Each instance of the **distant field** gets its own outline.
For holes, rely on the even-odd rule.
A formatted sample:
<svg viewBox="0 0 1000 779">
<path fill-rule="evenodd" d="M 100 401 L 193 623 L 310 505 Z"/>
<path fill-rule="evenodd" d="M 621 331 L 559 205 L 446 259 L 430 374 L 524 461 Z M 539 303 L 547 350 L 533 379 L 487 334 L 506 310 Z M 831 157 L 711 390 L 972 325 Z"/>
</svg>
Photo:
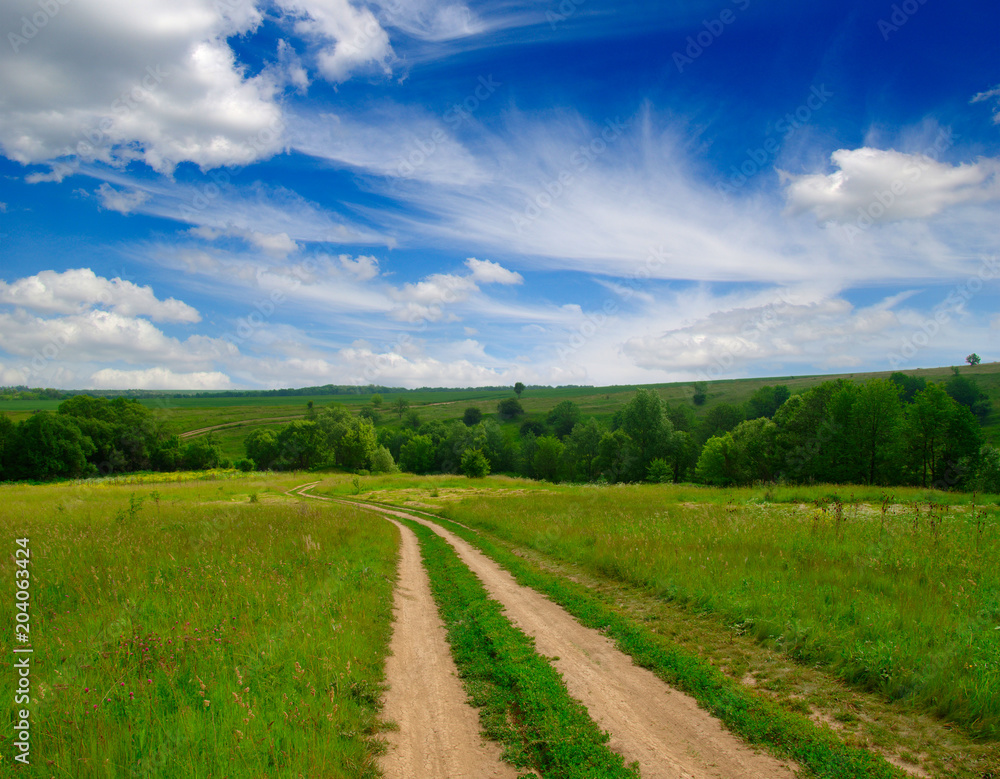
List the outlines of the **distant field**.
<svg viewBox="0 0 1000 779">
<path fill-rule="evenodd" d="M 625 404 L 639 386 L 653 387 L 664 400 L 674 405 L 687 404 L 699 417 L 719 403 L 741 404 L 762 386 L 785 384 L 794 395 L 826 381 L 843 378 L 860 381 L 876 377 L 888 377 L 892 371 L 724 380 L 709 383 L 707 403 L 699 408 L 692 404 L 693 382 L 641 385 L 527 389 L 520 398 L 526 414 L 542 416 L 563 400 L 571 400 L 580 407 L 584 417 L 592 416 L 606 421 Z M 306 414 L 309 400 L 319 409 L 334 402 L 357 409 L 369 403 L 370 395 L 322 395 L 294 397 L 283 396 L 238 398 L 224 397 L 189 398 L 146 398 L 141 401 L 157 413 L 169 432 L 178 434 L 211 426 L 235 422 L 249 422 L 248 427 L 217 431 L 215 435 L 227 457 L 243 456 L 242 441 L 249 432 L 269 420 Z M 465 391 L 441 391 L 384 393 L 382 424 L 398 425 L 398 417 L 391 409 L 398 398 L 405 398 L 420 415 L 422 421 L 459 419 L 467 406 L 477 407 L 486 414 L 495 414 L 498 401 L 513 396 L 513 391 L 491 391 L 472 389 Z M 1000 441 L 1000 363 L 989 363 L 974 367 L 962 366 L 963 374 L 974 378 L 993 401 L 994 410 L 985 427 L 987 436 Z M 0 413 L 6 412 L 17 422 L 39 409 L 56 410 L 60 401 L 0 401 Z M 952 375 L 949 367 L 904 371 L 931 381 L 941 381 Z"/>
<path fill-rule="evenodd" d="M 4 557 L 13 560 L 16 538 L 27 538 L 30 552 L 31 723 L 32 765 L 46 767 L 29 775 L 69 777 L 254 776 L 376 777 L 380 697 L 391 626 L 392 594 L 398 535 L 388 522 L 374 522 L 350 508 L 307 506 L 280 493 L 296 483 L 296 476 L 192 478 L 190 474 L 160 474 L 109 481 L 39 486 L 0 486 L 0 528 Z M 0 652 L 6 684 L 13 679 L 14 572 L 8 565 L 8 596 L 0 606 Z M 12 693 L 3 701 L 4 722 L 17 722 Z M 4 758 L 13 756 L 7 739 Z"/>
</svg>

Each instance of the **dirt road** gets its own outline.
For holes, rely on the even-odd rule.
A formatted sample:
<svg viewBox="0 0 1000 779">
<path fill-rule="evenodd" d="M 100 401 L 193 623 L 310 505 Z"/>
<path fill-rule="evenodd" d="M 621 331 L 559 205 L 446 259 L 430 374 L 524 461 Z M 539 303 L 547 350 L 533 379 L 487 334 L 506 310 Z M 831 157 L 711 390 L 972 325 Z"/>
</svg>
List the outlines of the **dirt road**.
<svg viewBox="0 0 1000 779">
<path fill-rule="evenodd" d="M 628 761 L 638 761 L 643 779 L 792 779 L 794 773 L 790 764 L 756 752 L 724 729 L 716 719 L 697 706 L 694 699 L 669 687 L 651 672 L 636 665 L 599 632 L 579 625 L 566 611 L 534 590 L 518 585 L 510 574 L 458 537 L 430 521 L 408 513 L 371 505 L 365 507 L 384 515 L 403 517 L 422 523 L 450 542 L 466 565 L 480 578 L 490 595 L 504 606 L 507 617 L 535 640 L 538 652 L 557 659 L 553 663 L 563 676 L 570 693 L 585 705 L 593 719 L 611 734 L 610 746 Z"/>
<path fill-rule="evenodd" d="M 399 527 L 401 535 L 399 578 L 394 597 L 395 620 L 386 672 L 390 687 L 384 698 L 383 717 L 398 723 L 399 729 L 386 735 L 390 747 L 380 763 L 387 779 L 517 779 L 518 771 L 500 760 L 501 749 L 496 743 L 483 740 L 480 734 L 478 712 L 469 704 L 449 649 L 444 627 L 433 599 L 427 574 L 422 565 L 417 538 L 411 530 L 390 519 Z M 306 494 L 312 483 L 287 492 L 323 500 L 328 499 Z"/>
</svg>

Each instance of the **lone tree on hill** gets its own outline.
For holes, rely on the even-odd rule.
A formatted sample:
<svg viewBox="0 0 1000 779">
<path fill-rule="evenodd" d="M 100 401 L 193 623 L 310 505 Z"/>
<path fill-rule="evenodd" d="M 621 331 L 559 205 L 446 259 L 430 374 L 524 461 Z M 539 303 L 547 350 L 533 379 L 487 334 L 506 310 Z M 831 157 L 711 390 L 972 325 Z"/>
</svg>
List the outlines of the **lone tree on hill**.
<svg viewBox="0 0 1000 779">
<path fill-rule="evenodd" d="M 408 400 L 404 398 L 399 398 L 394 405 L 394 409 L 398 415 L 401 420 L 404 414 L 408 410 L 410 405 Z"/>
<path fill-rule="evenodd" d="M 516 382 L 513 388 L 519 399 L 525 388 L 525 385 L 521 382 Z"/>
<path fill-rule="evenodd" d="M 972 353 L 965 358 L 966 362 L 971 366 L 975 366 L 980 364 L 981 360 L 980 356 L 976 353 Z"/>
</svg>

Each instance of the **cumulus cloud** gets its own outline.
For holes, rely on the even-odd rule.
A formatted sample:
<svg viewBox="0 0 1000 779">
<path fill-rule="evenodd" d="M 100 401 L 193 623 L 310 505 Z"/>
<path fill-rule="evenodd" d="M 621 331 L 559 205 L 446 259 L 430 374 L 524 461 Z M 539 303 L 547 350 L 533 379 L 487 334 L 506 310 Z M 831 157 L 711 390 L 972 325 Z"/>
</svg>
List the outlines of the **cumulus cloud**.
<svg viewBox="0 0 1000 779">
<path fill-rule="evenodd" d="M 104 182 L 95 192 L 99 199 L 102 208 L 119 212 L 124 215 L 128 215 L 149 199 L 149 193 L 139 190 L 117 190 Z"/>
<path fill-rule="evenodd" d="M 929 156 L 865 147 L 854 150 L 840 149 L 830 156 L 837 170 L 828 174 L 784 175 L 788 205 L 793 212 L 813 211 L 819 221 L 846 222 L 866 218 L 882 222 L 910 219 L 926 219 L 956 205 L 1000 198 L 1000 160 L 990 159 L 955 166 L 937 161 Z"/>
<path fill-rule="evenodd" d="M 255 77 L 247 77 L 227 42 L 227 37 L 255 31 L 263 17 L 255 3 L 216 3 L 211 0 L 178 0 L 169 4 L 153 0 L 76 0 L 58 6 L 58 12 L 38 34 L 0 49 L 0 93 L 5 97 L 0 119 L 0 148 L 6 156 L 28 165 L 69 156 L 119 165 L 140 159 L 157 171 L 170 172 L 179 162 L 191 162 L 205 168 L 246 164 L 271 155 L 280 148 L 281 110 L 276 101 L 276 86 L 266 71 Z M 31 17 L 40 7 L 32 0 L 12 0 L 0 6 L 0 25 L 6 30 L 22 30 L 22 17 Z M 47 179 L 35 176 L 32 181 L 57 180 L 66 170 L 57 170 Z"/>
<path fill-rule="evenodd" d="M 339 255 L 339 261 L 342 267 L 352 276 L 359 281 L 368 281 L 379 275 L 379 265 L 378 261 L 375 257 L 368 255 L 363 255 L 353 258 L 345 254 Z"/>
<path fill-rule="evenodd" d="M 770 365 L 818 364 L 832 368 L 849 367 L 886 358 L 888 348 L 901 333 L 906 333 L 914 314 L 894 311 L 893 306 L 905 299 L 906 295 L 896 295 L 872 306 L 857 308 L 844 298 L 834 297 L 801 301 L 777 291 L 773 300 L 768 303 L 718 310 L 691 323 L 654 335 L 626 338 L 621 350 L 636 366 L 646 369 L 693 373 L 703 378 L 712 379 L 738 375 L 752 364 L 763 370 Z"/>
<path fill-rule="evenodd" d="M 433 274 L 416 283 L 408 283 L 399 288 L 389 289 L 390 295 L 398 304 L 391 314 L 394 318 L 407 322 L 430 321 L 439 321 L 446 318 L 445 306 L 462 303 L 480 291 L 478 284 L 519 284 L 523 282 L 521 275 L 504 268 L 497 262 L 467 258 L 466 264 L 472 272 L 467 277 L 454 274 Z M 456 315 L 452 314 L 447 319 L 454 320 Z"/>
<path fill-rule="evenodd" d="M 391 73 L 391 64 L 395 57 L 387 34 L 372 11 L 366 7 L 356 7 L 347 0 L 278 0 L 279 4 L 287 13 L 296 15 L 295 32 L 318 43 L 317 63 L 319 70 L 327 80 L 336 83 L 345 81 L 356 71 L 375 66 L 387 74 Z"/>
<path fill-rule="evenodd" d="M 117 278 L 109 279 L 98 276 L 88 267 L 62 272 L 46 271 L 8 283 L 0 279 L 0 302 L 44 313 L 72 314 L 84 312 L 94 307 L 103 307 L 123 317 L 145 317 L 158 322 L 195 323 L 202 319 L 193 307 L 173 298 L 159 300 L 149 286 L 142 286 Z"/>
<path fill-rule="evenodd" d="M 496 262 L 488 260 L 479 260 L 475 258 L 468 258 L 465 263 L 472 272 L 472 278 L 479 283 L 495 283 L 505 285 L 523 284 L 523 277 L 518 273 L 508 270 Z"/>
<path fill-rule="evenodd" d="M 157 367 L 137 370 L 101 369 L 91 375 L 88 389 L 151 389 L 164 390 L 175 389 L 198 390 L 219 390 L 232 388 L 233 384 L 229 377 L 219 371 L 203 372 L 177 373 L 167 368 Z"/>
</svg>

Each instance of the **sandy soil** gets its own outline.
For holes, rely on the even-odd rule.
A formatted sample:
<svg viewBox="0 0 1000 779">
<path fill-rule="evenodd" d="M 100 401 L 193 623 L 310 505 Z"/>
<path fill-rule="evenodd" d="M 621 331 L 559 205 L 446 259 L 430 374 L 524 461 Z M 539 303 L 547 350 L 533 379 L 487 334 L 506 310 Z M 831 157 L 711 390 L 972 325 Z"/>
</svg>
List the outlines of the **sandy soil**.
<svg viewBox="0 0 1000 779">
<path fill-rule="evenodd" d="M 478 712 L 469 705 L 449 649 L 444 628 L 432 596 L 428 577 L 422 565 L 416 537 L 411 530 L 389 519 L 401 529 L 401 545 L 398 582 L 394 596 L 395 623 L 386 672 L 390 687 L 384 697 L 383 718 L 398 723 L 398 730 L 387 733 L 388 750 L 380 764 L 387 779 L 517 779 L 518 773 L 511 765 L 500 762 L 500 746 L 480 736 Z M 302 496 L 328 500 L 304 492 L 315 484 L 295 488 Z"/>
<path fill-rule="evenodd" d="M 629 761 L 638 761 L 644 779 L 776 779 L 794 776 L 793 765 L 754 751 L 726 730 L 690 697 L 669 687 L 648 670 L 637 667 L 601 633 L 581 626 L 566 611 L 535 591 L 518 585 L 507 572 L 452 533 L 418 516 L 374 506 L 367 507 L 383 514 L 409 518 L 424 524 L 449 541 L 492 596 L 504 606 L 508 618 L 536 641 L 537 651 L 551 658 L 564 678 L 569 692 L 586 706 L 592 718 L 611 734 L 610 746 Z"/>
</svg>

